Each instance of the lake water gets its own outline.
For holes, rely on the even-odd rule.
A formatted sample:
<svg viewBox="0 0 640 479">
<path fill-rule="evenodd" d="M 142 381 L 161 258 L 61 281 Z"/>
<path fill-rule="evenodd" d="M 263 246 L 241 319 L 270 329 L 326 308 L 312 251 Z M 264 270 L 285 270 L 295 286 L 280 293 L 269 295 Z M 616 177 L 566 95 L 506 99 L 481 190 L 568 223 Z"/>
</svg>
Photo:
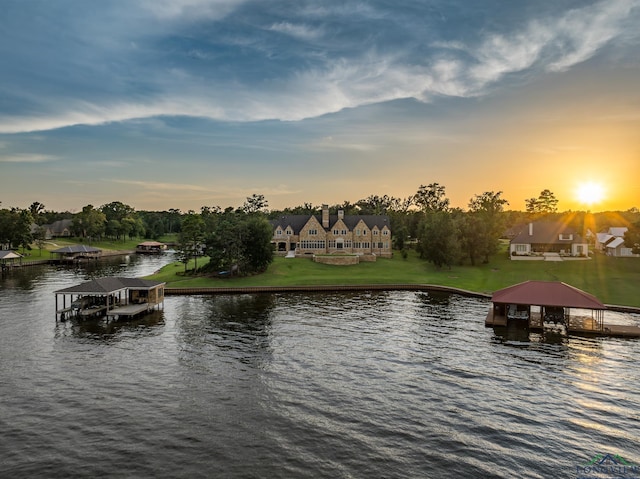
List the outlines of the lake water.
<svg viewBox="0 0 640 479">
<path fill-rule="evenodd" d="M 498 331 L 483 327 L 489 301 L 453 295 L 403 292 L 166 297 L 165 309 L 132 322 L 72 321 L 56 323 L 53 291 L 102 275 L 140 276 L 158 270 L 165 258 L 131 256 L 88 268 L 27 268 L 2 277 L 0 293 L 0 477 L 224 477 L 307 478 L 580 477 L 596 454 L 619 454 L 630 464 L 640 464 L 640 340 L 529 335 L 522 330 Z M 639 316 L 621 315 L 618 319 L 639 324 Z"/>
</svg>

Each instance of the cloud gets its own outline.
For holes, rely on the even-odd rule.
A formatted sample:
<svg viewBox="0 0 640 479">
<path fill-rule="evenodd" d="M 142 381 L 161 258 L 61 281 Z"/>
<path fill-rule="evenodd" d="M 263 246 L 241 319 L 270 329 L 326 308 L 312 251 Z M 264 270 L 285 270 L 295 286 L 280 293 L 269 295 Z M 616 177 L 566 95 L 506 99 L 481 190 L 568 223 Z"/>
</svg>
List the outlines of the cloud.
<svg viewBox="0 0 640 479">
<path fill-rule="evenodd" d="M 541 74 L 566 70 L 594 56 L 600 49 L 622 37 L 627 47 L 637 45 L 638 35 L 631 37 L 628 26 L 638 19 L 639 0 L 606 0 L 568 11 L 545 10 L 544 17 L 529 16 L 511 24 L 509 15 L 489 27 L 474 18 L 462 18 L 461 25 L 471 25 L 472 31 L 447 32 L 438 24 L 444 16 L 426 9 L 417 10 L 424 18 L 374 3 L 351 2 L 327 6 L 305 4 L 284 7 L 282 3 L 253 3 L 249 0 L 144 0 L 130 17 L 120 39 L 91 41 L 105 57 L 94 60 L 85 50 L 59 70 L 52 68 L 42 85 L 32 84 L 20 93 L 29 111 L 18 111 L 21 102 L 13 101 L 15 111 L 0 113 L 0 133 L 44 131 L 75 125 L 92 125 L 163 116 L 189 116 L 240 122 L 268 120 L 296 121 L 365 105 L 412 97 L 426 103 L 439 96 L 468 97 L 482 96 L 512 74 Z M 79 27 L 79 40 L 90 33 L 91 25 Z M 100 24 L 98 31 L 107 32 L 109 24 Z M 94 13 L 90 21 L 98 22 L 101 17 Z M 87 80 L 78 84 L 77 76 Z M 76 74 L 65 69 L 77 68 Z M 54 95 L 48 92 L 55 84 Z"/>
<path fill-rule="evenodd" d="M 205 18 L 218 20 L 223 18 L 231 12 L 238 6 L 246 2 L 246 0 L 144 0 L 141 5 L 160 19 L 165 19 L 186 18 L 191 19 L 196 18 L 200 19 Z"/>
<path fill-rule="evenodd" d="M 0 163 L 44 163 L 59 160 L 59 157 L 54 156 L 50 155 L 36 154 L 15 154 L 8 156 L 0 156 Z"/>
<path fill-rule="evenodd" d="M 284 21 L 283 22 L 275 23 L 269 27 L 269 30 L 281 33 L 305 40 L 311 40 L 316 39 L 323 35 L 323 30 L 319 28 L 314 28 L 306 25 L 294 24 Z"/>
<path fill-rule="evenodd" d="M 210 191 L 210 189 L 199 185 L 174 183 L 159 182 L 128 180 L 112 179 L 111 182 L 139 187 L 146 190 L 177 191 L 184 192 L 188 191 L 195 192 L 203 192 Z"/>
</svg>

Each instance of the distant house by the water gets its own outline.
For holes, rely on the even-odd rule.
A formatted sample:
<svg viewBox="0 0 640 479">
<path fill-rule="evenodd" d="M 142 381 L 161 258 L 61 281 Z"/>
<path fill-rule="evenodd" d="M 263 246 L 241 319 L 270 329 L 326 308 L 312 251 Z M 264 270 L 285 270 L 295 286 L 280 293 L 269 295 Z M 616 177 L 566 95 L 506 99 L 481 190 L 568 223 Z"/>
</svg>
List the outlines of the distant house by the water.
<svg viewBox="0 0 640 479">
<path fill-rule="evenodd" d="M 50 239 L 58 237 L 72 237 L 72 229 L 71 231 L 73 220 L 71 219 L 62 219 L 54 222 L 50 224 L 42 225 L 41 227 L 44 231 L 44 239 Z"/>
<path fill-rule="evenodd" d="M 337 254 L 370 255 L 384 257 L 392 257 L 392 236 L 389 218 L 385 215 L 345 215 L 343 210 L 339 210 L 337 215 L 330 215 L 328 205 L 323 205 L 321 215 L 286 215 L 271 221 L 273 229 L 272 243 L 276 252 L 282 254 L 308 255 Z"/>
<path fill-rule="evenodd" d="M 588 244 L 574 229 L 561 222 L 543 221 L 536 221 L 523 226 L 510 241 L 510 254 L 512 259 L 520 259 L 517 257 L 538 256 L 542 256 L 545 254 L 552 254 L 560 256 L 575 257 L 588 256 Z"/>
</svg>

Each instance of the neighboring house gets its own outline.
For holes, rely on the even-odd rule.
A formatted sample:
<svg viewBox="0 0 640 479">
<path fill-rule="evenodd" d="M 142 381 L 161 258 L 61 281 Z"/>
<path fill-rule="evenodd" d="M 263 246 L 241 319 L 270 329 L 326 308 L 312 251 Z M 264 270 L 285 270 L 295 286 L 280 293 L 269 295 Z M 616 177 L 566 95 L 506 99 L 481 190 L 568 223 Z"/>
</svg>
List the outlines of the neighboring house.
<svg viewBox="0 0 640 479">
<path fill-rule="evenodd" d="M 392 257 L 392 238 L 389 219 L 386 215 L 345 215 L 341 209 L 337 215 L 330 215 L 328 205 L 323 205 L 321 215 L 287 215 L 271 221 L 273 232 L 272 242 L 277 253 L 284 254 L 295 251 L 295 255 L 345 253 L 386 257 Z"/>
<path fill-rule="evenodd" d="M 62 220 L 58 220 L 51 224 L 45 225 L 41 225 L 45 232 L 45 239 L 51 239 L 57 237 L 71 237 L 72 235 L 71 228 L 73 221 L 72 219 L 66 219 Z"/>
<path fill-rule="evenodd" d="M 607 231 L 598 233 L 597 232 L 595 245 L 597 250 L 610 256 L 614 256 L 619 257 L 624 256 L 626 257 L 639 256 L 632 253 L 632 248 L 624 246 L 624 234 L 628 231 L 628 227 L 610 227 Z"/>
<path fill-rule="evenodd" d="M 524 226 L 513 238 L 510 243 L 510 256 L 524 256 L 547 253 L 555 253 L 567 256 L 584 256 L 588 255 L 588 244 L 574 229 L 560 222 L 542 221 L 536 221 Z"/>
</svg>

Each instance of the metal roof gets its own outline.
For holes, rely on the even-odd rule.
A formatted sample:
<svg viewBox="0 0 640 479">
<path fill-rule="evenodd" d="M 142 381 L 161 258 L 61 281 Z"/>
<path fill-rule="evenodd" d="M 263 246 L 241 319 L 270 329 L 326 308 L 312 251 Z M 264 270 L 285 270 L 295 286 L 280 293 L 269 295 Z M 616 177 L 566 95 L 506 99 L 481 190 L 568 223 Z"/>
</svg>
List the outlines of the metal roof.
<svg viewBox="0 0 640 479">
<path fill-rule="evenodd" d="M 98 248 L 93 247 L 84 245 L 72 245 L 68 246 L 55 250 L 53 250 L 52 253 L 60 254 L 75 253 L 88 253 L 101 252 L 102 250 Z"/>
<path fill-rule="evenodd" d="M 20 258 L 23 256 L 10 250 L 0 250 L 0 259 L 13 259 Z"/>
<path fill-rule="evenodd" d="M 56 291 L 55 294 L 111 294 L 122 290 L 129 289 L 148 290 L 166 283 L 136 278 L 112 277 L 104 277 Z"/>
<path fill-rule="evenodd" d="M 567 307 L 591 309 L 606 309 L 606 306 L 602 303 L 594 296 L 586 292 L 562 282 L 536 281 L 527 281 L 492 293 L 492 302 L 496 303 L 513 304 Z"/>
</svg>

